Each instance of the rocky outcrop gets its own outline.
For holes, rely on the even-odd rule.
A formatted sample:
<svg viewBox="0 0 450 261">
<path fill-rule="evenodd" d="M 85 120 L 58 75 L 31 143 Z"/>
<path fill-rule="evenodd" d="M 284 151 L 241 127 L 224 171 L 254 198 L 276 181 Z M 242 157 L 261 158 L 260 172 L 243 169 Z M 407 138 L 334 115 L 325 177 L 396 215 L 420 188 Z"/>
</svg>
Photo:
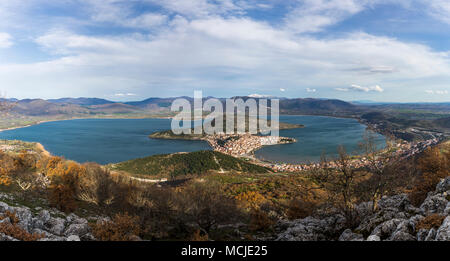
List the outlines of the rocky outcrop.
<svg viewBox="0 0 450 261">
<path fill-rule="evenodd" d="M 282 221 L 280 226 L 286 228 L 284 232 L 279 234 L 277 240 L 286 241 L 322 241 L 329 240 L 330 237 L 338 236 L 338 233 L 344 229 L 345 229 L 345 220 L 344 216 L 337 214 L 339 215 L 335 215 L 327 217 L 308 217 L 304 219 L 293 221 Z"/>
<path fill-rule="evenodd" d="M 5 216 L 6 212 L 15 213 L 18 220 L 17 225 L 28 233 L 43 235 L 43 238 L 39 239 L 41 241 L 78 241 L 95 240 L 91 233 L 91 231 L 87 220 L 79 217 L 74 214 L 66 215 L 63 213 L 56 210 L 40 210 L 37 212 L 34 208 L 35 213 L 26 207 L 14 207 L 0 201 L 0 223 L 11 223 L 10 218 L 1 218 Z M 18 241 L 16 239 L 0 232 L 0 241 Z"/>
<path fill-rule="evenodd" d="M 374 212 L 371 211 L 371 203 L 366 202 L 359 205 L 355 208 L 361 221 L 356 228 L 350 229 L 345 227 L 346 221 L 342 215 L 336 214 L 331 215 L 325 218 L 321 217 L 308 217 L 304 219 L 289 221 L 282 221 L 277 225 L 279 233 L 276 240 L 303 241 L 332 240 L 349 241 L 450 241 L 450 176 L 438 183 L 435 191 L 428 193 L 427 197 L 419 208 L 414 207 L 406 194 L 402 194 L 383 198 L 378 202 L 378 209 Z M 417 224 L 430 215 L 437 215 L 445 217 L 444 221 L 439 227 L 425 228 L 418 229 Z M 336 233 L 341 235 L 336 237 Z"/>
</svg>

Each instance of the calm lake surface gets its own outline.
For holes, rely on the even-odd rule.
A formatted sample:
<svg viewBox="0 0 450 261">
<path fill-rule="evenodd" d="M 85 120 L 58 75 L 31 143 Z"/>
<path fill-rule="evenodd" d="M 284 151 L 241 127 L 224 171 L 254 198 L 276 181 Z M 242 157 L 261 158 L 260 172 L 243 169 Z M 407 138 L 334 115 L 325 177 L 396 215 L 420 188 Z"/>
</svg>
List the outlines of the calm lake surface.
<svg viewBox="0 0 450 261">
<path fill-rule="evenodd" d="M 42 123 L 34 126 L 0 132 L 0 139 L 20 140 L 34 142 L 40 142 L 52 154 L 65 157 L 80 162 L 96 162 L 103 164 L 119 162 L 151 155 L 204 150 L 211 150 L 210 146 L 205 141 L 160 140 L 147 138 L 149 134 L 158 131 L 170 129 L 170 120 L 166 119 L 83 119 Z M 366 126 L 359 124 L 356 120 L 314 116 L 280 116 L 280 121 L 291 123 L 299 123 L 305 125 L 303 129 L 281 130 L 279 135 L 296 138 L 299 143 L 284 145 L 267 146 L 255 153 L 257 157 L 277 162 L 298 163 L 318 160 L 323 151 L 334 154 L 338 145 L 344 145 L 350 153 L 356 149 L 363 136 Z M 381 145 L 386 142 L 383 136 L 377 134 L 377 143 Z"/>
<path fill-rule="evenodd" d="M 288 123 L 303 124 L 305 128 L 280 131 L 280 136 L 290 137 L 297 139 L 297 143 L 281 145 L 267 146 L 255 152 L 256 157 L 274 162 L 285 163 L 304 163 L 320 161 L 320 158 L 323 152 L 329 157 L 334 157 L 337 153 L 337 149 L 339 145 L 343 145 L 349 154 L 358 154 L 357 152 L 359 143 L 363 141 L 363 137 L 366 130 L 366 126 L 361 124 L 355 119 L 349 119 L 315 116 L 280 116 L 280 121 Z M 386 140 L 384 136 L 372 132 L 377 147 L 381 149 L 386 145 Z"/>
<path fill-rule="evenodd" d="M 73 120 L 49 122 L 29 127 L 0 132 L 0 139 L 12 139 L 35 142 L 40 142 L 50 153 L 80 162 L 96 162 L 101 164 L 114 163 L 157 154 L 198 151 L 201 150 L 210 150 L 211 148 L 206 142 L 202 141 L 164 140 L 151 139 L 147 137 L 153 132 L 170 129 L 170 125 L 171 121 L 167 119 L 83 119 L 81 120 Z"/>
</svg>

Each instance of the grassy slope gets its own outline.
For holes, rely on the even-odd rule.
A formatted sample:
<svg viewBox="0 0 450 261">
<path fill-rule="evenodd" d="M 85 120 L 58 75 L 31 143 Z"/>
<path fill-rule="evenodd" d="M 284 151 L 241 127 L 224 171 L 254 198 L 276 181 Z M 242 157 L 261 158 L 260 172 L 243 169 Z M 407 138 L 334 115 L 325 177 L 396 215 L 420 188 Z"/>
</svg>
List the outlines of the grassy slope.
<svg viewBox="0 0 450 261">
<path fill-rule="evenodd" d="M 129 172 L 131 174 L 152 176 L 165 177 L 173 177 L 185 175 L 193 175 L 204 174 L 213 171 L 218 171 L 222 170 L 227 171 L 234 171 L 250 173 L 267 173 L 269 170 L 263 167 L 258 166 L 244 161 L 218 152 L 208 151 L 201 151 L 197 152 L 159 155 L 157 155 L 109 165 L 112 170 Z"/>
</svg>

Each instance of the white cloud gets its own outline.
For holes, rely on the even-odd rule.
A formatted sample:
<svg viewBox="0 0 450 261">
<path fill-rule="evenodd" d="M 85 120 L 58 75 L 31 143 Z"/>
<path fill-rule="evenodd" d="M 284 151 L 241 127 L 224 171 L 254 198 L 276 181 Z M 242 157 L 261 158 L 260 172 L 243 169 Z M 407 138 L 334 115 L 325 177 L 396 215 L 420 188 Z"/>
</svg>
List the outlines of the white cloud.
<svg viewBox="0 0 450 261">
<path fill-rule="evenodd" d="M 111 36 L 79 33 L 84 31 L 74 27 L 55 24 L 49 28 L 38 28 L 36 41 L 44 51 L 54 56 L 46 57 L 47 62 L 16 64 L 12 61 L 1 61 L 0 70 L 0 86 L 12 86 L 8 93 L 14 96 L 51 95 L 62 96 L 69 89 L 79 92 L 77 96 L 121 93 L 125 90 L 142 89 L 142 93 L 160 96 L 167 92 L 189 94 L 193 88 L 213 89 L 217 92 L 237 94 L 243 90 L 257 90 L 266 93 L 273 92 L 273 86 L 282 86 L 288 90 L 305 89 L 297 86 L 310 86 L 322 94 L 335 94 L 330 86 L 345 86 L 356 81 L 359 87 L 339 88 L 343 91 L 382 92 L 382 87 L 367 87 L 376 83 L 398 94 L 423 93 L 422 85 L 416 82 L 435 78 L 450 79 L 449 53 L 434 50 L 422 43 L 403 42 L 395 38 L 361 32 L 343 33 L 329 37 L 318 37 L 302 33 L 322 31 L 327 26 L 337 23 L 382 1 L 331 0 L 301 1 L 303 9 L 297 8 L 288 15 L 284 24 L 273 25 L 267 21 L 255 20 L 245 16 L 245 10 L 251 8 L 236 1 L 222 1 L 217 4 L 207 0 L 187 1 L 176 0 L 160 1 L 147 0 L 163 7 L 163 12 L 137 15 L 123 5 L 127 1 L 109 0 L 91 0 L 87 22 L 91 25 L 110 25 L 134 28 L 146 28 L 161 27 L 156 32 L 134 33 L 129 31 Z M 429 88 L 441 88 L 436 82 L 427 82 Z"/>
<path fill-rule="evenodd" d="M 367 92 L 384 92 L 384 89 L 377 85 L 376 86 L 368 87 L 363 87 L 358 85 L 352 84 L 350 87 L 346 88 L 335 88 L 335 90 L 340 91 L 346 92 L 350 91 Z"/>
<path fill-rule="evenodd" d="M 280 90 L 281 92 L 285 92 L 287 90 L 283 88 L 280 88 Z"/>
<path fill-rule="evenodd" d="M 148 14 L 141 15 L 135 18 L 127 20 L 123 20 L 122 24 L 126 26 L 137 28 L 150 28 L 155 26 L 159 26 L 167 22 L 168 18 L 166 15 L 159 14 L 153 13 L 146 13 Z"/>
<path fill-rule="evenodd" d="M 136 96 L 136 94 L 132 93 L 117 93 L 113 95 L 119 97 L 132 96 Z"/>
<path fill-rule="evenodd" d="M 316 89 L 306 88 L 306 90 L 308 93 L 312 93 L 316 92 Z"/>
<path fill-rule="evenodd" d="M 450 24 L 450 2 L 447 0 L 421 0 L 423 4 L 425 4 L 427 8 L 426 9 L 429 14 L 435 18 L 446 23 Z"/>
<path fill-rule="evenodd" d="M 445 90 L 426 90 L 424 91 L 428 94 L 435 94 L 440 95 L 449 94 L 449 91 Z"/>
<path fill-rule="evenodd" d="M 236 12 L 243 11 L 243 9 L 234 3 L 233 0 L 223 0 L 214 2 L 206 0 L 166 0 L 162 1 L 158 0 L 149 0 L 149 1 L 161 6 L 167 10 L 175 13 L 194 18 L 211 16 L 216 15 L 226 14 L 230 12 Z"/>
<path fill-rule="evenodd" d="M 265 98 L 272 97 L 271 95 L 257 94 L 252 94 L 248 95 L 248 97 L 255 98 Z"/>
<path fill-rule="evenodd" d="M 286 23 L 290 29 L 298 33 L 322 31 L 321 30 L 325 27 L 336 23 L 352 15 L 361 11 L 365 8 L 366 1 L 354 0 L 300 0 L 298 6 L 289 13 L 286 18 Z"/>
<path fill-rule="evenodd" d="M 159 26 L 167 22 L 168 18 L 165 14 L 156 13 L 150 12 L 141 14 L 137 16 L 134 15 L 132 10 L 128 1 L 118 0 L 92 0 L 84 3 L 82 0 L 81 4 L 86 4 L 86 11 L 90 13 L 93 21 L 100 22 L 106 22 L 114 24 L 125 27 L 145 29 L 151 29 L 154 27 Z"/>
<path fill-rule="evenodd" d="M 12 38 L 8 33 L 4 33 L 0 32 L 0 48 L 7 48 L 13 45 Z"/>
<path fill-rule="evenodd" d="M 54 95 L 62 88 L 57 88 L 62 80 L 67 88 L 73 88 L 80 91 L 87 90 L 91 93 L 110 93 L 106 80 L 112 80 L 119 93 L 130 84 L 136 88 L 148 89 L 147 93 L 154 89 L 157 95 L 165 91 L 185 91 L 194 88 L 211 88 L 229 93 L 237 94 L 242 86 L 268 91 L 273 90 L 273 85 L 283 85 L 290 89 L 299 86 L 329 87 L 330 78 L 334 85 L 345 85 L 352 80 L 367 85 L 375 81 L 381 84 L 404 79 L 412 80 L 435 76 L 450 75 L 450 64 L 446 54 L 432 51 L 425 45 L 406 43 L 391 38 L 359 33 L 345 35 L 340 38 L 323 40 L 291 34 L 290 32 L 277 29 L 263 22 L 259 22 L 246 18 L 232 18 L 228 19 L 215 17 L 188 21 L 181 18 L 169 28 L 149 37 L 141 34 L 114 36 L 86 36 L 63 30 L 53 30 L 37 38 L 36 42 L 52 54 L 63 55 L 46 63 L 0 66 L 0 82 L 2 86 L 14 85 L 15 89 L 8 92 L 15 96 L 32 92 L 37 81 Z M 390 73 L 373 73 L 374 68 L 380 68 Z M 381 88 L 374 86 L 369 91 L 381 92 Z"/>
</svg>

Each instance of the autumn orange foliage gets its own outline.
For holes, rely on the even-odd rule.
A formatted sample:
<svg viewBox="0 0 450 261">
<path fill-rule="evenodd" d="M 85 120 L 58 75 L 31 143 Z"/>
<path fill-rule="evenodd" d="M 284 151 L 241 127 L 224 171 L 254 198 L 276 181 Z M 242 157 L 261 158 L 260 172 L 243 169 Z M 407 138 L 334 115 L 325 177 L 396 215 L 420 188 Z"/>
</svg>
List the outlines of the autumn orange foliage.
<svg viewBox="0 0 450 261">
<path fill-rule="evenodd" d="M 266 201 L 265 197 L 258 192 L 254 191 L 247 191 L 239 194 L 235 196 L 235 198 L 242 207 L 247 208 L 251 208 L 258 209 L 260 205 Z"/>
<path fill-rule="evenodd" d="M 139 224 L 139 218 L 135 216 L 131 216 L 127 213 L 123 214 L 116 214 L 113 220 L 101 222 L 98 224 L 91 225 L 93 234 L 96 239 L 103 241 L 133 241 L 137 239 L 141 232 Z"/>
<path fill-rule="evenodd" d="M 419 159 L 418 163 L 418 167 L 422 175 L 417 181 L 412 191 L 409 196 L 412 203 L 417 206 L 421 204 L 425 199 L 428 192 L 433 191 L 440 180 L 450 175 L 450 152 L 441 152 L 439 147 L 434 147 L 426 150 L 424 156 Z"/>
<path fill-rule="evenodd" d="M 433 214 L 431 215 L 426 217 L 420 220 L 419 221 L 416 226 L 416 230 L 418 231 L 421 229 L 425 229 L 429 230 L 433 228 L 439 228 L 442 224 L 445 218 L 446 217 L 438 214 Z"/>
<path fill-rule="evenodd" d="M 6 218 L 9 218 L 10 222 L 4 222 L 0 223 L 0 233 L 2 233 L 6 235 L 22 241 L 35 241 L 40 239 L 44 237 L 44 235 L 38 234 L 33 234 L 29 233 L 18 225 L 19 220 L 14 212 L 6 211 L 6 213 L 2 216 L 0 216 L 0 220 L 2 220 Z"/>
<path fill-rule="evenodd" d="M 74 211 L 77 206 L 76 200 L 79 187 L 79 181 L 82 176 L 86 175 L 86 168 L 78 163 L 72 162 L 66 162 L 58 157 L 53 157 L 48 160 L 46 167 L 47 175 L 51 182 L 49 189 L 49 200 L 51 205 L 63 211 L 68 212 Z"/>
</svg>

